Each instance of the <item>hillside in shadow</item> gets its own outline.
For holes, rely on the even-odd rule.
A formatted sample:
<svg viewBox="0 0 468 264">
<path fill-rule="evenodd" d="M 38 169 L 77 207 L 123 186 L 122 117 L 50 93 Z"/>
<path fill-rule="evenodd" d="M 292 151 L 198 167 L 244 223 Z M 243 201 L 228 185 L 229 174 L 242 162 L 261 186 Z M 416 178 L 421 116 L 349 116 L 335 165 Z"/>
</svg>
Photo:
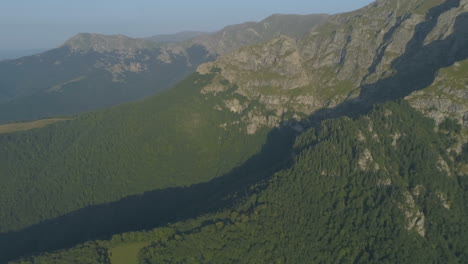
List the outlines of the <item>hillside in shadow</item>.
<svg viewBox="0 0 468 264">
<path fill-rule="evenodd" d="M 188 219 L 229 207 L 244 195 L 248 195 L 249 186 L 260 184 L 278 171 L 287 168 L 291 163 L 292 145 L 297 134 L 290 129 L 290 122 L 285 121 L 283 125 L 271 131 L 265 144 L 260 152 L 227 174 L 208 182 L 186 187 L 157 190 L 126 198 L 116 202 L 85 208 L 57 218 L 49 220 L 19 231 L 0 234 L 0 263 L 26 255 L 66 248 L 89 240 L 108 239 L 114 234 L 131 231 L 146 230 L 166 225 L 171 222 Z M 319 125 L 322 120 L 346 116 L 354 118 L 367 113 L 376 104 L 398 100 L 417 90 L 423 89 L 432 83 L 439 69 L 449 66 L 456 62 L 468 58 L 468 13 L 464 13 L 457 18 L 454 32 L 447 38 L 424 45 L 424 39 L 435 26 L 440 15 L 445 11 L 459 5 L 460 0 L 450 0 L 430 10 L 425 21 L 418 25 L 413 39 L 409 43 L 405 53 L 393 62 L 392 66 L 396 74 L 388 78 L 380 80 L 373 84 L 363 86 L 361 95 L 354 100 L 345 102 L 332 109 L 322 109 L 311 116 L 312 125 Z"/>
<path fill-rule="evenodd" d="M 366 84 L 362 86 L 360 95 L 356 98 L 345 102 L 331 109 L 322 109 L 315 113 L 311 119 L 316 123 L 328 118 L 336 118 L 342 116 L 356 117 L 367 112 L 372 109 L 373 105 L 390 101 L 395 101 L 403 98 L 418 90 L 424 89 L 433 83 L 437 73 L 440 69 L 453 65 L 454 63 L 468 58 L 468 12 L 457 16 L 453 33 L 445 39 L 434 41 L 424 46 L 424 41 L 429 34 L 435 27 L 441 14 L 452 8 L 459 6 L 461 0 L 448 0 L 442 4 L 431 9 L 426 16 L 426 20 L 416 26 L 414 35 L 407 45 L 405 53 L 393 61 L 391 67 L 396 74 L 371 84 Z M 379 58 L 378 56 L 374 64 L 378 64 Z M 370 71 L 374 70 L 375 66 L 371 66 Z"/>
<path fill-rule="evenodd" d="M 260 152 L 230 172 L 209 182 L 193 185 L 189 187 L 180 187 L 157 190 L 134 196 L 128 197 L 112 203 L 88 207 L 54 219 L 48 220 L 19 231 L 0 234 L 0 263 L 26 255 L 70 247 L 76 244 L 91 240 L 108 239 L 114 234 L 125 232 L 151 229 L 168 223 L 191 218 L 227 207 L 236 202 L 235 196 L 228 196 L 247 191 L 246 187 L 259 182 L 287 166 L 295 136 L 294 132 L 286 126 L 269 132 L 266 143 Z"/>
</svg>

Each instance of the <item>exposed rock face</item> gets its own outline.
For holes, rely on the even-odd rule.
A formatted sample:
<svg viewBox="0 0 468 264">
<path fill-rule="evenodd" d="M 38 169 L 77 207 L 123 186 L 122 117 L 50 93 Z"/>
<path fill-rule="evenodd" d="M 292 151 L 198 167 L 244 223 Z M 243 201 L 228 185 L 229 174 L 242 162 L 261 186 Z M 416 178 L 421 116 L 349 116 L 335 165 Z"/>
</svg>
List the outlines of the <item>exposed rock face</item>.
<svg viewBox="0 0 468 264">
<path fill-rule="evenodd" d="M 324 86 L 333 85 L 340 81 L 349 81 L 356 89 L 361 83 L 374 81 L 388 71 L 392 61 L 404 52 L 407 44 L 412 38 L 416 25 L 424 20 L 424 15 L 414 14 L 408 4 L 402 5 L 397 1 L 378 1 L 373 4 L 358 11 L 334 16 L 329 19 L 306 38 L 302 40 L 302 52 L 313 80 L 323 79 L 322 72 L 328 72 L 331 76 L 320 83 Z"/>
<path fill-rule="evenodd" d="M 201 92 L 217 94 L 228 90 L 227 86 L 223 86 L 219 81 L 225 80 L 232 84 L 235 89 L 229 89 L 230 93 L 243 96 L 247 102 L 258 102 L 268 113 L 258 125 L 269 126 L 266 121 L 272 114 L 280 122 L 284 116 L 308 116 L 323 108 L 332 108 L 346 101 L 363 102 L 368 103 L 411 93 L 411 89 L 419 89 L 408 82 L 410 75 L 424 74 L 430 77 L 433 70 L 425 67 L 424 46 L 429 50 L 443 42 L 454 54 L 453 59 L 464 56 L 463 46 L 468 34 L 463 28 L 462 24 L 468 28 L 468 22 L 462 18 L 467 10 L 466 1 L 450 0 L 431 1 L 427 0 L 380 0 L 362 9 L 349 13 L 331 16 L 315 27 L 305 37 L 297 38 L 282 36 L 262 44 L 247 47 L 220 57 L 213 63 L 203 65 L 198 68 L 199 74 L 216 73 L 215 82 Z M 464 104 L 438 100 L 444 111 L 459 113 L 460 119 L 468 119 Z M 447 93 L 460 97 L 466 103 L 466 89 L 456 92 L 445 89 Z M 434 55 L 427 63 L 436 64 L 438 55 Z M 395 147 L 399 136 L 395 135 L 394 141 Z M 423 86 L 427 79 L 417 82 Z M 244 119 L 248 120 L 248 113 L 244 113 Z M 226 93 L 221 96 L 230 98 Z M 427 102 L 418 102 L 427 106 Z M 445 83 L 445 79 L 440 80 Z"/>
<path fill-rule="evenodd" d="M 456 119 L 468 129 L 468 77 L 466 74 L 468 67 L 468 60 L 455 61 L 456 62 L 449 66 L 438 71 L 436 78 L 430 86 L 422 90 L 415 92 L 406 98 L 410 103 L 414 107 L 435 120 L 439 123 L 448 117 Z M 462 19 L 468 12 L 468 0 L 461 0 L 459 6 L 444 13 L 439 17 L 436 25 L 424 41 L 424 45 L 429 45 L 431 42 L 445 40 L 454 33 L 457 27 L 467 27 L 466 19 Z M 446 56 L 453 56 L 453 51 L 449 51 Z M 454 49 L 459 48 L 455 45 Z"/>
<path fill-rule="evenodd" d="M 235 113 L 241 114 L 245 109 L 247 107 L 246 105 L 242 105 L 238 99 L 231 99 L 233 100 L 228 100 L 224 101 L 226 107 L 231 111 Z"/>
<path fill-rule="evenodd" d="M 398 132 L 395 132 L 392 136 L 393 142 L 392 140 L 392 145 L 393 147 L 397 147 L 397 143 L 398 141 L 401 137 L 402 136 L 400 132 L 396 131 Z"/>
<path fill-rule="evenodd" d="M 413 230 L 417 232 L 421 237 L 425 237 L 426 232 L 425 227 L 425 215 L 419 210 L 413 197 L 408 191 L 403 194 L 405 201 L 401 205 L 400 203 L 400 208 L 403 212 L 405 216 L 407 224 L 406 226 L 407 230 L 411 231 Z"/>
<path fill-rule="evenodd" d="M 415 197 L 420 197 L 423 193 L 424 192 L 426 191 L 426 188 L 422 185 L 419 184 L 415 186 L 412 191 L 412 195 Z"/>
<path fill-rule="evenodd" d="M 296 40 L 286 37 L 281 37 L 265 44 L 245 48 L 231 54 L 229 56 L 221 57 L 216 61 L 215 66 L 223 69 L 222 76 L 229 81 L 239 85 L 239 93 L 259 92 L 255 88 L 270 87 L 270 86 L 282 89 L 292 89 L 302 87 L 309 83 L 308 77 L 301 62 L 301 57 L 297 49 Z"/>
<path fill-rule="evenodd" d="M 468 71 L 468 60 L 464 60 L 444 69 L 440 70 L 433 84 L 427 88 L 416 92 L 405 98 L 414 107 L 433 119 L 438 123 L 442 122 L 446 118 L 455 118 L 468 129 L 468 75 L 466 74 Z"/>
<path fill-rule="evenodd" d="M 436 194 L 440 201 L 442 206 L 447 209 L 449 209 L 451 208 L 451 204 L 448 198 L 448 195 L 445 193 L 441 192 L 437 192 Z"/>
<path fill-rule="evenodd" d="M 373 158 L 371 152 L 366 148 L 359 156 L 358 164 L 361 169 L 361 170 L 365 171 L 369 170 L 370 167 L 373 163 Z"/>
<path fill-rule="evenodd" d="M 277 117 L 271 115 L 266 117 L 262 113 L 256 112 L 249 112 L 248 115 L 243 118 L 243 122 L 247 123 L 247 134 L 251 135 L 256 133 L 257 130 L 265 126 L 272 127 L 276 126 L 280 121 Z"/>
<path fill-rule="evenodd" d="M 452 176 L 452 172 L 450 170 L 449 166 L 445 160 L 441 157 L 439 157 L 437 164 L 438 169 L 443 172 L 447 174 L 448 176 Z"/>
</svg>

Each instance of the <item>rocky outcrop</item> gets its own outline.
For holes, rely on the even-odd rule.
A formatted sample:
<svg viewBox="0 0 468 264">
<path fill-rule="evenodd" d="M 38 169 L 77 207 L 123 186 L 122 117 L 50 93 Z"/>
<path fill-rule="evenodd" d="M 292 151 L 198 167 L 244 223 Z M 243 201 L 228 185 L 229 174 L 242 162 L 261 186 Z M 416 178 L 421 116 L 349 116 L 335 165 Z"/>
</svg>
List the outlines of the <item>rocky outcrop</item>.
<svg viewBox="0 0 468 264">
<path fill-rule="evenodd" d="M 416 231 L 421 237 L 425 237 L 426 233 L 425 224 L 425 216 L 423 212 L 419 210 L 413 197 L 408 191 L 403 194 L 404 202 L 400 204 L 400 208 L 403 212 L 406 219 L 406 229 L 409 231 Z"/>
<path fill-rule="evenodd" d="M 244 94 L 251 93 L 260 94 L 257 88 L 266 87 L 272 87 L 282 89 L 293 89 L 305 86 L 310 82 L 303 66 L 301 57 L 297 49 L 297 45 L 295 40 L 288 37 L 280 37 L 262 45 L 248 47 L 232 53 L 228 56 L 221 57 L 215 62 L 214 66 L 222 69 L 221 76 L 230 82 L 239 85 L 239 93 Z"/>
<path fill-rule="evenodd" d="M 395 132 L 392 136 L 392 146 L 396 148 L 398 143 L 398 141 L 401 137 L 402 136 L 400 132 L 396 131 L 398 132 Z"/>
<path fill-rule="evenodd" d="M 215 80 L 226 80 L 237 88 L 230 89 L 231 93 L 243 96 L 248 102 L 258 102 L 270 114 L 263 116 L 265 121 L 272 112 L 279 122 L 286 116 L 309 116 L 319 109 L 336 107 L 346 101 L 355 102 L 356 106 L 361 102 L 369 104 L 385 99 L 411 93 L 412 86 L 405 83 L 409 80 L 405 77 L 405 69 L 417 69 L 406 74 L 427 74 L 429 79 L 432 70 L 424 68 L 424 55 L 421 47 L 435 45 L 449 37 L 454 38 L 455 27 L 460 23 L 460 18 L 466 10 L 465 0 L 459 4 L 456 0 L 437 1 L 419 0 L 380 0 L 358 11 L 336 15 L 327 18 L 302 38 L 294 38 L 282 36 L 267 42 L 247 47 L 220 57 L 213 63 L 202 65 L 197 69 L 200 74 L 216 73 Z M 459 114 L 461 120 L 468 119 L 464 106 L 439 100 L 442 108 Z M 217 94 L 229 89 L 216 81 L 203 89 L 202 92 Z M 457 41 L 447 42 L 452 44 L 454 52 L 462 49 L 458 41 L 464 38 L 461 34 Z M 466 97 L 466 91 L 449 92 L 460 97 Z M 414 60 L 419 66 L 412 67 L 406 60 Z M 399 136 L 395 135 L 394 143 L 395 147 Z M 427 101 L 418 103 L 427 106 Z M 221 96 L 229 98 L 230 94 Z M 409 91 L 401 91 L 402 87 Z M 386 90 L 382 94 L 379 90 Z"/>
<path fill-rule="evenodd" d="M 366 171 L 367 171 L 371 168 L 372 164 L 376 170 L 378 170 L 378 166 L 375 162 L 374 164 L 374 160 L 370 151 L 366 147 L 362 153 L 360 153 L 358 161 L 358 164 L 361 170 Z"/>
<path fill-rule="evenodd" d="M 433 84 L 427 88 L 416 92 L 407 97 L 406 100 L 414 107 L 429 117 L 433 118 L 437 123 L 441 123 L 445 118 L 455 118 L 468 129 L 468 76 L 466 73 L 468 70 L 468 60 L 457 62 L 451 66 L 440 70 Z"/>
<path fill-rule="evenodd" d="M 445 193 L 441 192 L 437 192 L 436 195 L 439 199 L 441 203 L 442 206 L 446 209 L 451 209 L 451 202 L 448 198 L 448 195 Z"/>
</svg>

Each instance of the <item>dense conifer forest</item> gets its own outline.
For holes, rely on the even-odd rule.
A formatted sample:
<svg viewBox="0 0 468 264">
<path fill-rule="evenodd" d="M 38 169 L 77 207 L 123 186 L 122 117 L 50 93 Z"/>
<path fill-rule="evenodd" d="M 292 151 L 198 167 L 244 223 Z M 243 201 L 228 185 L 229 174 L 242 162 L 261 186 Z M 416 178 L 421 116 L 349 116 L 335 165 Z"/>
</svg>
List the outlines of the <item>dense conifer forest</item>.
<svg viewBox="0 0 468 264">
<path fill-rule="evenodd" d="M 359 10 L 335 15 L 273 15 L 263 21 L 239 24 L 176 43 L 155 43 L 147 39 L 134 39 L 121 35 L 78 34 L 61 47 L 38 55 L 0 63 L 0 264 L 47 264 L 266 263 L 468 263 L 468 0 L 377 0 Z"/>
<path fill-rule="evenodd" d="M 17 263 L 114 263 L 113 257 L 121 252 L 132 251 L 135 263 L 336 263 L 342 262 L 365 263 L 463 263 L 468 261 L 466 249 L 468 245 L 466 211 L 468 182 L 460 174 L 459 165 L 467 159 L 466 144 L 462 153 L 446 152 L 457 142 L 461 126 L 452 120 L 447 120 L 437 127 L 433 121 L 424 117 L 405 103 L 399 102 L 376 107 L 372 112 L 355 120 L 346 117 L 327 121 L 297 137 L 290 151 L 290 161 L 284 164 L 284 168 L 270 176 L 263 176 L 224 197 L 229 203 L 211 212 L 203 213 L 191 220 L 184 220 L 145 232 L 124 233 L 111 239 L 85 243 L 72 249 L 25 259 Z"/>
</svg>

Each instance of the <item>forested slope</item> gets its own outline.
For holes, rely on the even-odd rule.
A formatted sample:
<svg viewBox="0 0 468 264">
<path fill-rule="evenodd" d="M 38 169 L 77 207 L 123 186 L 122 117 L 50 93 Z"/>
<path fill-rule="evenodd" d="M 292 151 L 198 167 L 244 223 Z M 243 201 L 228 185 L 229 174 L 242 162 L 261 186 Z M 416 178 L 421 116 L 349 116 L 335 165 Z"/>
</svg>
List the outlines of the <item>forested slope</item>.
<svg viewBox="0 0 468 264">
<path fill-rule="evenodd" d="M 454 161 L 467 158 L 456 155 L 450 156 L 445 152 L 455 131 L 434 133 L 434 123 L 408 107 L 394 104 L 376 110 L 367 117 L 354 121 L 343 119 L 325 122 L 317 132 L 312 129 L 296 140 L 297 153 L 293 167 L 275 175 L 265 190 L 251 196 L 236 208 L 210 217 L 200 217 L 199 227 L 193 226 L 187 231 L 183 223 L 177 230 L 181 233 L 166 241 L 155 243 L 141 251 L 141 263 L 335 263 L 339 262 L 404 263 L 428 263 L 432 262 L 465 263 L 468 259 L 467 244 L 468 225 L 466 221 L 466 184 L 465 175 L 458 175 Z"/>
<path fill-rule="evenodd" d="M 378 263 L 465 263 L 468 259 L 466 249 L 468 245 L 467 196 L 468 182 L 459 167 L 468 161 L 467 147 L 462 153 L 446 152 L 456 142 L 461 132 L 461 126 L 448 120 L 439 127 L 403 102 L 381 105 L 367 115 L 355 120 L 343 118 L 324 122 L 320 127 L 310 129 L 297 138 L 293 147 L 293 161 L 288 168 L 277 173 L 269 179 L 247 186 L 245 190 L 224 198 L 237 202 L 227 208 L 146 232 L 128 233 L 114 236 L 112 240 L 92 242 L 69 250 L 25 259 L 21 263 L 114 263 L 113 256 L 136 247 L 138 254 L 132 253 L 134 263 L 335 263 L 339 262 Z"/>
<path fill-rule="evenodd" d="M 458 124 L 466 121 L 464 63 L 468 56 L 467 0 L 380 0 L 358 11 L 333 16 L 300 39 L 282 36 L 267 42 L 243 48 L 199 67 L 197 72 L 169 91 L 140 102 L 80 116 L 73 120 L 57 123 L 42 129 L 0 135 L 0 233 L 0 241 L 5 259 L 65 248 L 90 240 L 107 239 L 111 234 L 148 229 L 205 215 L 208 220 L 203 224 L 211 227 L 212 213 L 225 208 L 241 211 L 251 219 L 258 215 L 233 204 L 230 194 L 248 195 L 238 189 L 258 181 L 291 164 L 291 151 L 307 157 L 304 161 L 297 156 L 292 170 L 283 171 L 285 181 L 275 178 L 281 185 L 262 185 L 266 192 L 254 188 L 250 191 L 264 196 L 280 207 L 260 223 L 277 233 L 268 219 L 296 216 L 301 218 L 295 207 L 301 208 L 309 218 L 319 220 L 328 213 L 341 216 L 328 228 L 331 235 L 341 229 L 347 216 L 362 227 L 374 226 L 375 220 L 386 237 L 397 237 L 395 246 L 403 245 L 417 252 L 413 246 L 428 249 L 426 244 L 410 244 L 397 221 L 380 223 L 386 213 L 398 220 L 396 210 L 409 218 L 409 227 L 421 236 L 430 237 L 430 213 L 421 209 L 430 200 L 420 200 L 424 189 L 431 190 L 449 208 L 452 190 L 457 198 L 462 192 L 456 175 L 466 174 L 467 166 L 455 161 L 465 160 L 467 132 Z M 275 243 L 291 244 L 286 261 L 300 261 L 308 256 L 303 244 L 320 246 L 325 241 L 316 242 L 324 227 L 308 226 L 304 219 L 296 223 L 298 229 L 286 229 L 296 240 L 281 236 Z M 453 133 L 433 133 L 434 125 L 406 106 L 389 106 L 390 111 L 379 110 L 370 115 L 372 126 L 363 119 L 355 120 L 322 121 L 346 116 L 354 118 L 367 113 L 375 104 L 406 98 L 416 107 L 436 119 L 438 126 Z M 431 256 L 439 260 L 444 253 L 452 259 L 465 260 L 454 241 L 460 240 L 450 228 L 464 225 L 441 217 L 433 222 L 443 230 L 437 232 L 447 237 L 447 251 Z M 182 233 L 166 244 L 168 252 L 162 246 L 145 249 L 144 258 L 153 261 L 185 247 L 193 251 L 192 245 L 177 241 L 189 234 Z M 343 231 L 344 241 L 362 241 L 364 235 L 354 225 Z M 247 242 L 274 236 L 266 230 L 264 235 L 254 227 L 242 235 Z M 300 199 L 305 191 L 299 188 L 310 186 L 314 191 L 306 195 L 310 208 L 296 206 L 287 200 Z M 363 248 L 354 245 L 347 251 L 337 254 L 335 244 L 330 244 L 330 255 L 357 258 L 351 253 Z M 290 147 L 293 135 L 315 126 L 317 133 L 308 132 L 299 138 L 296 150 Z M 347 198 L 360 216 L 348 215 L 341 210 Z M 457 221 L 464 212 L 454 208 L 453 220 Z M 353 194 L 379 203 L 355 201 Z M 258 255 L 282 259 L 272 251 Z M 207 246 L 205 259 L 216 259 Z M 411 258 L 403 252 L 391 260 Z M 372 244 L 366 252 L 374 262 Z M 246 247 L 239 255 L 253 254 Z M 434 165 L 444 178 L 436 177 Z M 222 244 L 224 237 L 212 237 Z M 296 234 L 302 228 L 311 232 Z M 445 95 L 438 98 L 430 93 Z M 417 106 L 428 105 L 429 110 Z M 350 136 L 355 131 L 357 140 Z M 441 186 L 431 185 L 432 180 Z M 407 202 L 398 206 L 401 199 Z M 200 237 L 210 237 L 201 232 Z"/>
<path fill-rule="evenodd" d="M 2 183 L 0 193 L 0 202 L 2 209 L 0 213 L 0 231 L 4 232 L 22 228 L 87 206 L 114 201 L 130 195 L 152 190 L 180 186 L 186 186 L 206 181 L 223 174 L 242 162 L 259 150 L 266 137 L 266 130 L 256 135 L 246 135 L 244 124 L 239 124 L 237 129 L 227 131 L 218 125 L 235 119 L 236 115 L 228 111 L 216 111 L 212 108 L 220 98 L 200 94 L 200 89 L 210 81 L 210 76 L 200 76 L 196 74 L 169 91 L 145 101 L 99 112 L 83 115 L 74 120 L 54 124 L 42 129 L 9 134 L 0 134 L 0 179 Z"/>
</svg>

